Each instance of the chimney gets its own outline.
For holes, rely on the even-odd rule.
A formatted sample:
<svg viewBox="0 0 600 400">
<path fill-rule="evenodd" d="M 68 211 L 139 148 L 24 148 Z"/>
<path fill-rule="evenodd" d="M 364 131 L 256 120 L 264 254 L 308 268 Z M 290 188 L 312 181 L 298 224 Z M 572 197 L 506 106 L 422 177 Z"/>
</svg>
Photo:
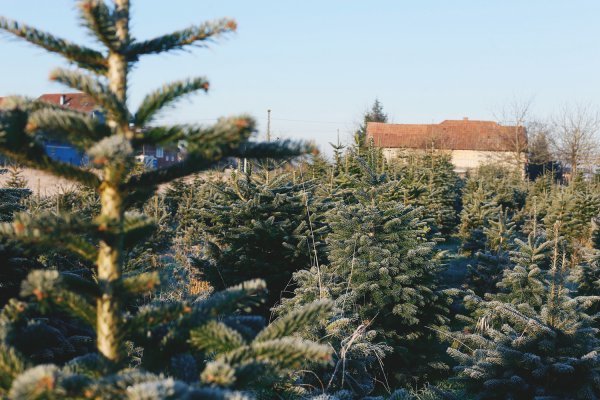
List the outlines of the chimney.
<svg viewBox="0 0 600 400">
<path fill-rule="evenodd" d="M 463 121 L 467 121 L 470 119 L 467 117 L 463 117 Z"/>
<path fill-rule="evenodd" d="M 66 103 L 66 95 L 62 94 L 60 96 L 60 103 L 58 103 L 62 106 L 64 106 Z"/>
</svg>

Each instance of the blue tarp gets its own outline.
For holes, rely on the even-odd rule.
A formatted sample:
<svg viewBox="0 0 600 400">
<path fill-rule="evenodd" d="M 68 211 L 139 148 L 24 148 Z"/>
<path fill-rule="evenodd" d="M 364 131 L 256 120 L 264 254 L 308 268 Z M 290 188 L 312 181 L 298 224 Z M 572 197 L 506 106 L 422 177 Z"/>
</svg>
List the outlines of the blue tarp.
<svg viewBox="0 0 600 400">
<path fill-rule="evenodd" d="M 87 164 L 87 156 L 82 152 L 72 146 L 68 144 L 52 141 L 53 142 L 48 142 L 44 145 L 46 152 L 52 159 L 77 166 L 81 166 Z"/>
</svg>

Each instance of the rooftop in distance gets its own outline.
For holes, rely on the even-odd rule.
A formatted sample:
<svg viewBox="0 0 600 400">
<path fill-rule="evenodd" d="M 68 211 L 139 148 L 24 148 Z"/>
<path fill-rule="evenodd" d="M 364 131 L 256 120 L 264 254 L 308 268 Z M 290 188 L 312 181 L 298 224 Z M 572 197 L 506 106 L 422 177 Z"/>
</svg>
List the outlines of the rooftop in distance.
<svg viewBox="0 0 600 400">
<path fill-rule="evenodd" d="M 471 120 L 465 118 L 461 120 L 446 120 L 438 124 L 394 124 L 371 122 L 367 124 L 367 138 L 372 138 L 375 146 L 386 148 L 409 148 L 420 149 L 433 148 L 445 150 L 507 151 L 514 151 L 515 140 L 525 144 L 527 139 L 525 127 L 519 126 L 504 126 L 492 121 Z"/>
</svg>

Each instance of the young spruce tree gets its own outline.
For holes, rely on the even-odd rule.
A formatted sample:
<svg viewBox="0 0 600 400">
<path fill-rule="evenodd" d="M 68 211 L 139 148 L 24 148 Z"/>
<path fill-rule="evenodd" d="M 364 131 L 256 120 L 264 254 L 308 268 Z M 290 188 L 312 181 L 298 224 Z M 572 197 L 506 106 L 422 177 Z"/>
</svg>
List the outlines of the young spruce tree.
<svg viewBox="0 0 600 400">
<path fill-rule="evenodd" d="M 100 198 L 100 213 L 90 221 L 67 214 L 18 215 L 12 223 L 4 224 L 1 230 L 4 236 L 35 244 L 69 249 L 95 265 L 93 280 L 52 270 L 32 271 L 22 286 L 21 295 L 33 302 L 12 301 L 2 312 L 0 355 L 0 392 L 14 399 L 55 398 L 232 398 L 224 389 L 254 390 L 258 393 L 290 390 L 292 381 L 289 374 L 308 361 L 329 359 L 328 348 L 288 336 L 303 323 L 313 323 L 328 307 L 327 303 L 317 303 L 285 316 L 262 330 L 242 317 L 236 317 L 232 314 L 257 302 L 265 285 L 260 281 L 249 282 L 214 295 L 204 301 L 153 303 L 140 308 L 127 307 L 153 290 L 159 283 L 158 272 L 123 274 L 124 254 L 137 243 L 154 232 L 153 220 L 128 210 L 152 197 L 160 184 L 206 169 L 224 157 L 275 158 L 294 156 L 310 150 L 306 145 L 286 142 L 270 143 L 249 142 L 255 122 L 246 116 L 221 119 L 212 126 L 179 125 L 165 126 L 152 124 L 158 112 L 186 94 L 208 90 L 208 82 L 202 77 L 167 84 L 146 96 L 137 110 L 131 112 L 127 103 L 129 71 L 143 56 L 168 52 L 205 44 L 235 30 L 235 21 L 227 19 L 206 23 L 147 40 L 136 40 L 130 33 L 130 1 L 83 0 L 78 2 L 83 24 L 103 48 L 99 50 L 79 45 L 6 18 L 0 18 L 0 29 L 65 58 L 81 69 L 58 69 L 51 73 L 51 80 L 88 94 L 101 108 L 105 118 L 99 119 L 36 100 L 17 98 L 5 100 L 0 115 L 0 148 L 5 155 L 23 165 L 43 170 L 96 190 Z M 64 310 L 95 329 L 96 352 L 74 359 L 63 365 L 37 365 L 13 347 L 10 323 L 26 323 L 28 310 L 36 305 L 40 310 Z M 171 166 L 132 175 L 136 150 L 143 145 L 161 145 L 181 141 L 187 142 L 187 157 Z M 45 153 L 41 135 L 67 141 L 89 155 L 93 169 L 86 169 L 54 160 Z"/>
</svg>

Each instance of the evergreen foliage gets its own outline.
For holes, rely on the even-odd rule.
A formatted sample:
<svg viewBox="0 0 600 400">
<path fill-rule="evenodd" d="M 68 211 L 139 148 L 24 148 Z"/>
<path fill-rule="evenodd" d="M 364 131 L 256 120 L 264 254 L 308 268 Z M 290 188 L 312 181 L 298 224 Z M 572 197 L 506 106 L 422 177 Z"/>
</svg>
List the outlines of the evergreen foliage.
<svg viewBox="0 0 600 400">
<path fill-rule="evenodd" d="M 463 208 L 460 215 L 459 236 L 462 241 L 462 249 L 468 252 L 473 253 L 485 249 L 487 239 L 484 230 L 490 226 L 490 221 L 501 214 L 501 207 L 496 201 L 494 197 L 494 192 L 486 189 L 475 181 L 469 181 L 465 188 L 465 192 L 463 196 Z"/>
<path fill-rule="evenodd" d="M 326 201 L 315 199 L 313 185 L 309 182 L 293 183 L 288 173 L 259 168 L 246 173 L 236 171 L 224 182 L 212 182 L 198 189 L 205 192 L 196 217 L 205 236 L 208 260 L 203 260 L 204 272 L 213 286 L 218 289 L 256 277 L 266 280 L 271 293 L 269 306 L 275 305 L 290 282 L 293 273 L 324 261 L 324 237 L 327 227 L 321 217 L 328 206 Z"/>
<path fill-rule="evenodd" d="M 99 0 L 83 0 L 78 2 L 83 24 L 96 39 L 102 50 L 82 46 L 5 18 L 0 18 L 0 29 L 65 58 L 81 69 L 56 69 L 51 75 L 52 80 L 88 94 L 101 107 L 105 119 L 94 119 L 83 113 L 64 109 L 37 100 L 10 98 L 3 102 L 0 114 L 0 150 L 8 157 L 26 166 L 37 168 L 76 182 L 99 193 L 100 209 L 92 218 L 66 212 L 21 215 L 1 228 L 3 236 L 38 246 L 62 249 L 76 254 L 92 263 L 94 277 L 49 270 L 33 270 L 22 285 L 21 295 L 27 303 L 11 303 L 2 311 L 6 314 L 0 354 L 0 368 L 3 372 L 0 392 L 12 398 L 241 398 L 226 387 L 257 393 L 294 391 L 291 379 L 284 373 L 310 361 L 319 362 L 329 360 L 329 350 L 324 346 L 287 336 L 304 323 L 309 323 L 326 309 L 326 305 L 304 308 L 257 333 L 252 331 L 257 321 L 233 314 L 255 304 L 264 290 L 263 282 L 254 281 L 226 290 L 199 302 L 152 303 L 139 309 L 127 307 L 151 293 L 161 283 L 157 272 L 125 271 L 124 259 L 128 252 L 155 232 L 153 219 L 130 211 L 152 197 L 159 185 L 206 169 L 224 157 L 283 158 L 298 155 L 311 150 L 307 144 L 290 142 L 258 143 L 249 141 L 255 122 L 247 116 L 220 119 L 214 126 L 179 125 L 169 126 L 151 125 L 160 111 L 185 95 L 209 88 L 203 77 L 165 85 L 146 96 L 137 110 L 131 111 L 127 105 L 128 73 L 141 57 L 205 44 L 237 29 L 234 20 L 225 19 L 194 26 L 148 40 L 136 40 L 130 34 L 130 1 L 116 0 L 111 5 Z M 80 343 L 71 335 L 44 347 L 54 351 L 48 362 L 24 352 L 18 342 L 20 329 L 35 330 L 30 312 L 45 314 L 65 313 L 88 329 L 95 348 L 82 354 L 70 351 L 65 359 L 61 354 Z M 162 145 L 186 141 L 186 159 L 171 166 L 139 173 L 135 169 L 134 154 L 143 145 Z M 46 155 L 42 143 L 49 136 L 72 144 L 89 155 L 93 169 L 86 169 L 57 161 Z M 49 325 L 37 333 L 43 336 L 50 329 Z M 220 324 L 231 324 L 231 331 Z M 265 374 L 249 373 L 259 369 Z"/>
<path fill-rule="evenodd" d="M 23 189 L 27 188 L 27 183 L 26 179 L 22 175 L 22 170 L 19 165 L 13 163 L 8 166 L 8 170 L 9 176 L 8 180 L 5 183 L 6 188 Z"/>
<path fill-rule="evenodd" d="M 354 137 L 355 143 L 359 148 L 367 145 L 366 135 L 367 133 L 367 124 L 370 122 L 380 122 L 384 123 L 388 121 L 388 115 L 383 111 L 383 106 L 379 100 L 375 99 L 374 103 L 368 111 L 364 113 L 361 124 L 357 130 Z"/>
<path fill-rule="evenodd" d="M 442 153 L 430 152 L 422 155 L 413 154 L 391 161 L 387 171 L 390 180 L 398 182 L 397 199 L 406 205 L 411 205 L 422 208 L 424 217 L 432 220 L 434 224 L 433 229 L 448 234 L 455 230 L 458 220 L 458 211 L 461 183 L 452 165 L 450 156 Z"/>
<path fill-rule="evenodd" d="M 396 187 L 394 182 L 386 182 L 385 176 L 375 174 L 367 165 L 363 165 L 370 184 L 356 191 L 350 203 L 339 202 L 326 216 L 331 230 L 326 239 L 328 251 L 328 263 L 314 266 L 309 270 L 299 271 L 294 275 L 296 286 L 294 298 L 284 300 L 279 312 L 319 299 L 332 299 L 336 305 L 336 312 L 319 328 L 336 338 L 337 364 L 348 365 L 347 377 L 335 369 L 324 374 L 340 389 L 346 388 L 361 396 L 373 390 L 375 380 L 384 381 L 389 378 L 381 373 L 380 359 L 387 353 L 384 363 L 386 371 L 393 371 L 392 381 L 408 383 L 413 379 L 424 379 L 435 376 L 447 368 L 440 354 L 442 349 L 437 346 L 436 332 L 444 330 L 447 323 L 448 295 L 439 288 L 438 279 L 441 267 L 434 248 L 435 244 L 427 239 L 427 223 L 420 219 L 421 210 L 387 199 Z M 348 347 L 348 342 L 356 346 L 352 351 Z M 356 378 L 362 368 L 362 379 Z"/>
<path fill-rule="evenodd" d="M 25 278 L 28 270 L 37 264 L 25 255 L 22 249 L 14 242 L 0 237 L 0 305 L 4 305 L 10 298 L 14 297 L 18 294 L 21 281 Z M 28 189 L 8 187 L 10 188 L 0 188 L 0 222 L 7 222 L 12 221 L 13 217 L 16 212 L 24 210 L 24 201 L 31 195 L 31 191 Z"/>
<path fill-rule="evenodd" d="M 206 77 L 191 78 L 163 85 L 147 95 L 135 111 L 128 107 L 129 73 L 143 56 L 204 46 L 236 30 L 236 22 L 226 19 L 205 23 L 146 40 L 135 39 L 130 32 L 130 0 L 78 0 L 82 24 L 96 41 L 94 47 L 82 46 L 0 16 L 0 29 L 68 60 L 75 68 L 54 70 L 50 79 L 91 96 L 104 118 L 21 97 L 5 97 L 0 108 L 0 153 L 14 162 L 6 188 L 0 192 L 0 397 L 10 399 L 319 399 L 323 400 L 544 399 L 600 399 L 600 295 L 600 183 L 575 174 L 566 185 L 548 173 L 529 183 L 521 173 L 497 164 L 483 165 L 461 180 L 446 153 L 405 151 L 392 158 L 366 136 L 367 123 L 388 121 L 379 100 L 367 111 L 351 145 L 334 144 L 332 163 L 306 143 L 285 141 L 261 143 L 252 139 L 256 123 L 246 115 L 220 119 L 212 125 L 162 125 L 160 115 L 183 97 L 210 89 Z M 77 184 L 52 196 L 30 196 L 19 166 L 42 170 Z M 154 170 L 135 161 L 143 146 L 170 146 L 181 145 L 180 162 Z M 44 143 L 49 139 L 70 143 L 90 158 L 90 166 L 81 167 L 57 161 L 46 153 Z M 535 142 L 536 162 L 548 157 L 545 136 Z"/>
<path fill-rule="evenodd" d="M 590 306 L 600 300 L 598 296 L 579 297 L 571 291 L 569 282 L 571 273 L 566 264 L 566 257 L 559 235 L 555 236 L 549 245 L 530 235 L 529 243 L 519 242 L 520 249 L 513 253 L 513 267 L 506 271 L 500 286 L 502 293 L 484 298 L 469 293 L 465 298 L 465 304 L 473 311 L 469 331 L 454 333 L 455 343 L 447 352 L 460 364 L 456 368 L 458 380 L 464 383 L 469 392 L 482 399 L 493 399 L 566 398 L 581 399 L 596 398 L 600 393 L 599 366 L 597 330 L 591 326 L 592 318 L 585 312 Z M 552 246 L 552 257 L 547 269 L 544 265 L 545 252 L 548 246 Z"/>
</svg>

